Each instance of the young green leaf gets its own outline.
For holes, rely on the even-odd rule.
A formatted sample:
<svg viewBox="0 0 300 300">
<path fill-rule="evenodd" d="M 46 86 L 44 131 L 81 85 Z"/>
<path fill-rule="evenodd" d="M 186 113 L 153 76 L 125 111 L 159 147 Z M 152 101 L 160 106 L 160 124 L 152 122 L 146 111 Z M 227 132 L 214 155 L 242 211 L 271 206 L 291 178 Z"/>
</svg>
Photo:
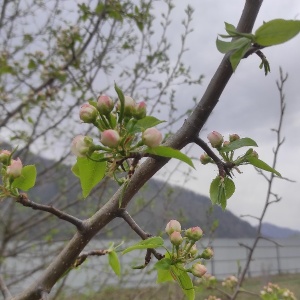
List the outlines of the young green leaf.
<svg viewBox="0 0 300 300">
<path fill-rule="evenodd" d="M 172 265 L 172 260 L 170 258 L 166 257 L 156 262 L 156 264 L 154 266 L 155 269 L 160 270 L 169 270 L 171 265 Z"/>
<path fill-rule="evenodd" d="M 242 58 L 243 58 L 246 53 L 251 46 L 251 42 L 249 39 L 248 42 L 235 51 L 230 55 L 230 61 L 233 71 L 235 71 Z"/>
<path fill-rule="evenodd" d="M 166 121 L 162 121 L 152 116 L 147 116 L 137 121 L 129 121 L 127 125 L 127 129 L 130 133 L 134 134 L 133 133 L 141 132 L 147 129 L 155 126 L 161 123 L 165 122 Z"/>
<path fill-rule="evenodd" d="M 193 283 L 191 279 L 185 270 L 183 270 L 181 265 L 172 265 L 170 271 L 171 273 L 174 278 L 178 283 L 182 289 L 188 300 L 194 300 L 195 298 L 195 293 Z"/>
<path fill-rule="evenodd" d="M 171 274 L 169 270 L 159 269 L 157 271 L 157 278 L 156 283 L 163 283 L 169 281 L 174 281 L 174 279 Z"/>
<path fill-rule="evenodd" d="M 36 171 L 36 167 L 33 165 L 28 165 L 23 167 L 21 172 L 21 176 L 17 178 L 13 181 L 12 186 L 14 188 L 20 189 L 26 191 L 27 191 L 35 185 L 36 177 L 37 173 Z"/>
<path fill-rule="evenodd" d="M 114 251 L 112 251 L 108 253 L 108 258 L 109 264 L 117 276 L 120 276 L 121 272 L 121 268 L 118 256 L 116 252 Z"/>
<path fill-rule="evenodd" d="M 141 241 L 125 249 L 122 253 L 123 254 L 125 254 L 134 250 L 141 249 L 151 249 L 161 247 L 164 243 L 163 239 L 160 237 L 151 237 L 149 238 Z"/>
<path fill-rule="evenodd" d="M 79 177 L 81 185 L 83 196 L 85 198 L 89 195 L 91 191 L 103 178 L 105 174 L 106 168 L 106 162 L 99 162 L 89 159 L 85 157 L 78 157 L 77 160 L 77 166 L 75 165 L 72 169 L 73 173 L 77 176 Z M 100 158 L 94 154 L 93 153 L 92 158 L 95 159 Z"/>
<path fill-rule="evenodd" d="M 286 42 L 296 36 L 300 31 L 300 20 L 292 20 L 276 19 L 265 23 L 255 31 L 255 42 L 262 46 L 270 46 L 280 44 Z"/>
<path fill-rule="evenodd" d="M 120 100 L 120 112 L 118 120 L 119 124 L 121 124 L 123 120 L 124 116 L 125 102 L 125 97 L 121 89 L 115 84 L 114 87 L 115 87 L 115 91 L 117 92 L 119 100 Z"/>
<path fill-rule="evenodd" d="M 147 153 L 156 155 L 170 158 L 174 158 L 182 161 L 194 168 L 194 166 L 192 160 L 187 156 L 181 152 L 179 150 L 164 146 L 157 146 L 159 147 L 148 148 L 144 151 Z"/>
<path fill-rule="evenodd" d="M 216 44 L 218 51 L 225 54 L 226 53 L 233 50 L 238 49 L 249 43 L 249 39 L 243 37 L 234 40 L 230 42 L 225 42 L 221 40 L 217 39 Z"/>
<path fill-rule="evenodd" d="M 243 147 L 253 146 L 256 147 L 258 146 L 256 142 L 253 139 L 249 138 L 245 137 L 247 138 L 242 138 L 234 141 L 229 144 L 228 146 L 223 147 L 218 151 L 223 152 L 227 152 L 235 150 L 240 148 Z"/>
<path fill-rule="evenodd" d="M 79 171 L 79 167 L 77 162 L 76 162 L 71 169 L 71 170 L 76 177 L 80 178 Z"/>
<path fill-rule="evenodd" d="M 281 177 L 281 174 L 277 171 L 261 160 L 255 157 L 248 157 L 247 160 L 249 163 L 258 168 L 275 174 L 280 177 Z"/>
</svg>

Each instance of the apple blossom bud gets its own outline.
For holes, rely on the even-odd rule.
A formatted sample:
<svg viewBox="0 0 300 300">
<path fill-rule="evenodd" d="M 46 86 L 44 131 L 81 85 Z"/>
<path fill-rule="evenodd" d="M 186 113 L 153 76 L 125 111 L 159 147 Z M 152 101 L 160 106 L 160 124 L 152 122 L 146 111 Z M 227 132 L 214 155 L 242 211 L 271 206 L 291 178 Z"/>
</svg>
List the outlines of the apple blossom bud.
<svg viewBox="0 0 300 300">
<path fill-rule="evenodd" d="M 240 139 L 240 136 L 237 134 L 232 134 L 230 135 L 229 136 L 229 141 L 232 142 Z"/>
<path fill-rule="evenodd" d="M 207 272 L 207 268 L 204 265 L 200 263 L 197 263 L 193 265 L 191 269 L 192 274 L 197 277 L 201 277 Z"/>
<path fill-rule="evenodd" d="M 181 232 L 173 231 L 175 232 L 171 233 L 170 238 L 171 243 L 176 246 L 178 246 L 182 243 L 183 239 L 180 233 Z"/>
<path fill-rule="evenodd" d="M 223 147 L 229 146 L 230 145 L 230 141 L 224 141 L 223 143 Z"/>
<path fill-rule="evenodd" d="M 93 144 L 93 139 L 87 136 L 79 135 L 75 137 L 72 142 L 71 149 L 72 153 L 78 157 L 85 157 L 88 152 L 89 152 L 90 148 Z"/>
<path fill-rule="evenodd" d="M 92 123 L 96 120 L 98 113 L 97 109 L 93 106 L 89 104 L 83 104 L 80 109 L 79 115 L 81 120 L 86 123 Z"/>
<path fill-rule="evenodd" d="M 174 232 L 181 232 L 181 224 L 176 220 L 170 220 L 166 226 L 165 230 L 168 235 L 170 235 Z"/>
<path fill-rule="evenodd" d="M 159 146 L 162 141 L 163 138 L 161 132 L 155 128 L 153 127 L 145 130 L 142 135 L 142 139 L 145 145 L 149 147 L 155 147 Z"/>
<path fill-rule="evenodd" d="M 203 232 L 201 228 L 199 227 L 194 227 L 187 229 L 185 232 L 185 236 L 189 239 L 195 241 L 196 241 L 200 240 L 203 235 Z"/>
<path fill-rule="evenodd" d="M 7 175 L 13 178 L 16 178 L 21 176 L 21 172 L 23 167 L 21 160 L 18 158 L 15 160 L 11 160 L 11 164 L 7 167 Z"/>
<path fill-rule="evenodd" d="M 107 115 L 111 113 L 114 107 L 114 105 L 113 100 L 109 97 L 105 95 L 102 95 L 98 97 L 97 104 L 98 111 L 103 115 Z"/>
<path fill-rule="evenodd" d="M 139 120 L 140 119 L 144 118 L 146 115 L 147 111 L 146 106 L 146 102 L 142 101 L 142 102 L 136 104 L 135 107 L 133 114 L 133 116 L 134 118 Z"/>
<path fill-rule="evenodd" d="M 200 162 L 204 165 L 208 164 L 209 163 L 213 162 L 213 161 L 209 156 L 207 153 L 203 153 L 200 157 Z"/>
<path fill-rule="evenodd" d="M 253 150 L 250 156 L 253 157 L 258 158 L 259 157 L 258 153 L 254 150 Z"/>
<path fill-rule="evenodd" d="M 7 150 L 1 150 L 0 153 L 0 163 L 4 163 L 2 164 L 6 165 L 10 162 L 8 161 L 10 156 L 11 156 L 11 152 Z"/>
<path fill-rule="evenodd" d="M 124 115 L 130 117 L 133 115 L 135 108 L 136 104 L 132 97 L 128 97 L 130 96 L 125 96 L 124 99 Z M 120 110 L 120 101 L 118 101 L 117 105 L 117 109 Z"/>
<path fill-rule="evenodd" d="M 198 252 L 198 250 L 196 244 L 194 244 L 191 248 L 189 252 L 192 257 L 194 257 Z"/>
<path fill-rule="evenodd" d="M 113 148 L 117 147 L 120 140 L 120 138 L 119 134 L 116 130 L 110 129 L 108 130 L 106 130 L 101 133 L 101 137 L 100 141 L 103 145 L 108 147 Z"/>
<path fill-rule="evenodd" d="M 209 247 L 207 248 L 202 252 L 201 257 L 201 258 L 206 259 L 211 259 L 213 257 L 214 253 L 212 249 L 212 248 Z"/>
<path fill-rule="evenodd" d="M 223 137 L 220 133 L 216 131 L 211 131 L 213 132 L 209 133 L 207 137 L 213 148 L 220 148 L 222 145 L 223 141 Z"/>
</svg>

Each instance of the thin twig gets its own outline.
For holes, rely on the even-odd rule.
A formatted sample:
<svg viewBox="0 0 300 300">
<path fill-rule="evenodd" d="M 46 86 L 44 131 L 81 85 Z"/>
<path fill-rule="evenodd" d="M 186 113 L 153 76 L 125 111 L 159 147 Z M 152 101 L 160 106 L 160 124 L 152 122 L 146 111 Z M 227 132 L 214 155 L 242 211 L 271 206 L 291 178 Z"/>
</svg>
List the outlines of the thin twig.
<svg viewBox="0 0 300 300">
<path fill-rule="evenodd" d="M 83 230 L 83 221 L 58 209 L 52 206 L 45 205 L 36 203 L 32 201 L 28 198 L 27 194 L 23 193 L 17 198 L 17 200 L 15 201 L 26 207 L 30 207 L 35 210 L 39 210 L 48 212 L 56 216 L 61 219 L 66 221 L 76 226 L 79 231 Z"/>
<path fill-rule="evenodd" d="M 86 252 L 81 253 L 76 260 L 73 265 L 74 269 L 75 268 L 79 266 L 90 256 L 101 256 L 105 255 L 109 253 L 109 250 L 103 250 L 99 249 L 97 250 L 93 250 Z"/>
</svg>

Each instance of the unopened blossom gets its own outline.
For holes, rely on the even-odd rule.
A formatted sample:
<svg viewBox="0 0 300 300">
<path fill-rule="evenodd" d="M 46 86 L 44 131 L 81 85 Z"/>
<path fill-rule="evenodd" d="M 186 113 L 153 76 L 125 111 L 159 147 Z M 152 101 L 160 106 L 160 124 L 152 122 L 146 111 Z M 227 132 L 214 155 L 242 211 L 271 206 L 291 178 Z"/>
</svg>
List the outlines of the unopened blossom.
<svg viewBox="0 0 300 300">
<path fill-rule="evenodd" d="M 200 157 L 200 162 L 204 165 L 208 164 L 209 163 L 213 162 L 213 161 L 207 153 L 203 153 Z"/>
<path fill-rule="evenodd" d="M 202 252 L 201 257 L 201 258 L 206 259 L 211 259 L 213 257 L 214 253 L 212 249 L 212 248 L 209 247 L 207 248 Z"/>
<path fill-rule="evenodd" d="M 98 112 L 99 110 L 100 114 L 107 115 L 111 113 L 114 107 L 114 105 L 113 101 L 109 96 L 105 95 L 102 95 L 98 97 L 97 104 Z"/>
<path fill-rule="evenodd" d="M 207 272 L 207 268 L 204 265 L 200 263 L 197 263 L 193 265 L 191 269 L 192 274 L 197 277 L 201 277 Z"/>
<path fill-rule="evenodd" d="M 168 235 L 170 235 L 174 232 L 181 232 L 181 224 L 176 220 L 170 220 L 166 226 L 165 230 Z"/>
<path fill-rule="evenodd" d="M 72 153 L 78 157 L 85 157 L 88 152 L 89 152 L 90 148 L 93 144 L 93 142 L 91 138 L 86 136 L 80 135 L 79 135 L 75 137 L 72 142 L 71 149 Z"/>
<path fill-rule="evenodd" d="M 195 241 L 196 241 L 200 240 L 203 235 L 203 232 L 201 228 L 199 227 L 194 227 L 187 229 L 185 232 L 185 236 L 189 239 Z"/>
<path fill-rule="evenodd" d="M 147 113 L 147 109 L 146 102 L 142 101 L 143 102 L 136 103 L 135 108 L 133 113 L 133 117 L 136 119 L 141 119 L 145 117 Z"/>
<path fill-rule="evenodd" d="M 207 137 L 213 148 L 220 148 L 222 145 L 223 141 L 223 137 L 220 133 L 216 131 L 211 131 L 213 132 L 209 133 Z"/>
<path fill-rule="evenodd" d="M 240 136 L 237 134 L 232 134 L 230 135 L 229 136 L 229 141 L 232 142 L 240 139 Z"/>
<path fill-rule="evenodd" d="M 100 140 L 103 145 L 112 148 L 114 148 L 118 146 L 120 139 L 119 133 L 115 130 L 111 129 L 107 130 L 106 130 L 101 133 L 101 138 Z"/>
<path fill-rule="evenodd" d="M 7 150 L 1 150 L 0 153 L 0 163 L 6 164 L 9 163 L 8 160 L 11 154 L 11 152 Z"/>
<path fill-rule="evenodd" d="M 145 145 L 149 147 L 156 147 L 160 145 L 163 139 L 162 134 L 160 131 L 153 127 L 152 127 L 145 130 L 142 135 L 142 139 Z"/>
<path fill-rule="evenodd" d="M 18 157 L 16 160 L 12 159 L 11 162 L 11 163 L 7 168 L 7 175 L 13 178 L 16 178 L 21 176 L 21 173 L 23 166 L 21 161 Z"/>
<path fill-rule="evenodd" d="M 89 104 L 83 104 L 80 109 L 79 115 L 81 120 L 86 123 L 92 123 L 96 120 L 98 113 L 97 109 L 93 106 Z"/>
<path fill-rule="evenodd" d="M 124 115 L 130 117 L 133 115 L 135 109 L 136 103 L 133 98 L 132 98 L 129 96 L 125 96 L 124 99 Z M 117 104 L 117 109 L 120 110 L 121 104 L 119 100 Z"/>
<path fill-rule="evenodd" d="M 173 245 L 178 246 L 182 243 L 183 239 L 183 238 L 180 233 L 181 232 L 174 231 L 170 236 L 170 240 Z"/>
</svg>

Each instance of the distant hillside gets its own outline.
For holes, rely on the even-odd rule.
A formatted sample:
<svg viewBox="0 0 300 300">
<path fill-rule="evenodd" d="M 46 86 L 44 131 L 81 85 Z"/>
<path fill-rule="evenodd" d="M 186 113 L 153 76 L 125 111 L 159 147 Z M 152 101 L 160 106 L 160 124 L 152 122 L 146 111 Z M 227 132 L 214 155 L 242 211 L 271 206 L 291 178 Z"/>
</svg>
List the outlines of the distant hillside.
<svg viewBox="0 0 300 300">
<path fill-rule="evenodd" d="M 285 238 L 298 237 L 300 238 L 300 231 L 294 230 L 288 228 L 284 228 L 268 223 L 263 223 L 261 231 L 263 236 L 270 238 L 279 239 Z"/>
<path fill-rule="evenodd" d="M 256 233 L 255 228 L 245 221 L 241 220 L 228 211 L 223 212 L 219 207 L 212 207 L 208 198 L 185 189 L 152 179 L 144 186 L 131 203 L 128 209 L 138 224 L 146 231 L 152 234 L 156 234 L 164 230 L 166 223 L 171 219 L 177 219 L 182 223 L 183 229 L 192 226 L 200 226 L 208 236 L 214 230 L 214 237 L 235 238 L 254 237 Z M 55 166 L 55 162 L 35 155 L 28 155 L 25 163 L 36 163 L 38 168 L 38 176 L 44 173 L 45 169 L 50 169 L 46 176 L 38 177 L 38 185 L 28 193 L 30 197 L 34 201 L 46 204 L 50 204 L 80 218 L 85 219 L 89 217 L 105 203 L 117 188 L 116 184 L 108 179 L 103 181 L 86 200 L 82 199 L 79 181 L 70 171 L 70 167 L 62 165 Z M 48 217 L 46 222 L 40 227 L 29 230 L 31 238 L 46 233 L 52 238 L 64 239 L 74 233 L 74 227 L 54 217 Z M 102 238 L 110 238 L 137 237 L 123 220 L 116 219 L 102 232 L 98 236 Z M 18 207 L 16 214 L 20 214 L 15 219 L 19 220 L 29 216 L 36 217 L 47 213 L 34 211 L 28 208 Z M 22 153 L 18 153 L 23 158 Z M 216 226 L 218 222 L 221 226 Z"/>
</svg>

